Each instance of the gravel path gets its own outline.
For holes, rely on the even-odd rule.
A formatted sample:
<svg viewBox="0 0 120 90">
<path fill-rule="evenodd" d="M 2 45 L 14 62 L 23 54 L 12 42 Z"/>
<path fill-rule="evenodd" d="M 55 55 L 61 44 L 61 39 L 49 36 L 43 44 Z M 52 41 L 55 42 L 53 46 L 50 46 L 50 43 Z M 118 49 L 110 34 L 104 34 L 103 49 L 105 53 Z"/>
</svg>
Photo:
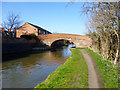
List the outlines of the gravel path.
<svg viewBox="0 0 120 90">
<path fill-rule="evenodd" d="M 87 54 L 89 53 L 83 49 L 80 50 L 84 57 L 88 67 L 88 88 L 104 88 L 104 85 L 102 81 L 100 76 L 97 71 L 98 71 L 96 67 L 96 63 L 93 59 L 91 55 Z"/>
</svg>

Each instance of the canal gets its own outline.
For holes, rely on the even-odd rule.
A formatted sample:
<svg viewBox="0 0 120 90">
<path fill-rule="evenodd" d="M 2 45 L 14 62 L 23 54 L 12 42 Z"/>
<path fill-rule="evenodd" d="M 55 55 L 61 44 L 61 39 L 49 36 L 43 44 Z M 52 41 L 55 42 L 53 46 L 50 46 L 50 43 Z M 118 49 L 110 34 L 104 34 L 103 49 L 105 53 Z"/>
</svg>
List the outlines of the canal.
<svg viewBox="0 0 120 90">
<path fill-rule="evenodd" d="M 48 76 L 50 74 L 56 70 L 59 66 L 63 64 L 66 60 L 68 58 L 71 56 L 71 51 L 69 50 L 70 46 L 66 47 L 62 48 L 64 49 L 59 49 L 55 51 L 46 51 L 41 53 L 37 53 L 31 54 L 26 57 L 24 57 L 12 60 L 6 61 L 2 63 L 2 88 L 33 88 L 39 83 L 43 82 Z"/>
</svg>

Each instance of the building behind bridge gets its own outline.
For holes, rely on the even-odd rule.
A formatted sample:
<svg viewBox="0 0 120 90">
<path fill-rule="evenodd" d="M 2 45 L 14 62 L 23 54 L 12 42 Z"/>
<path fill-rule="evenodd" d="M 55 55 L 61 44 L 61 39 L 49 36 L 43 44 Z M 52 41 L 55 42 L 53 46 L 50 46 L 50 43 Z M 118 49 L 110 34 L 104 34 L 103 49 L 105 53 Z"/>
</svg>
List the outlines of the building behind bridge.
<svg viewBox="0 0 120 90">
<path fill-rule="evenodd" d="M 40 27 L 27 22 L 26 23 L 16 30 L 16 37 L 19 38 L 20 38 L 21 35 L 24 35 L 35 34 L 36 36 L 41 35 L 48 34 L 52 34 L 52 33 Z"/>
</svg>

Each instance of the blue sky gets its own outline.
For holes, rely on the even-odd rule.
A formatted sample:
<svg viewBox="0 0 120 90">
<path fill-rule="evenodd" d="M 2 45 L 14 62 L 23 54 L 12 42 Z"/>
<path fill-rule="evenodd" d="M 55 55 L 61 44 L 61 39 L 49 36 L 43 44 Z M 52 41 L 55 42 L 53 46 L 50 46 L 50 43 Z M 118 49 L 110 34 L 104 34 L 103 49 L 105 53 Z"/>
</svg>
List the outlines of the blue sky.
<svg viewBox="0 0 120 90">
<path fill-rule="evenodd" d="M 67 2 L 2 2 L 2 20 L 4 21 L 6 18 L 9 12 L 11 12 L 20 14 L 21 18 L 20 19 L 24 22 L 20 25 L 22 25 L 26 22 L 28 22 L 39 26 L 47 30 L 52 32 L 53 33 L 60 33 L 77 34 L 84 35 L 87 31 L 85 27 L 86 17 L 84 16 L 80 16 L 81 5 L 84 3 L 80 2 L 75 2 L 74 4 L 66 6 L 69 3 Z"/>
</svg>

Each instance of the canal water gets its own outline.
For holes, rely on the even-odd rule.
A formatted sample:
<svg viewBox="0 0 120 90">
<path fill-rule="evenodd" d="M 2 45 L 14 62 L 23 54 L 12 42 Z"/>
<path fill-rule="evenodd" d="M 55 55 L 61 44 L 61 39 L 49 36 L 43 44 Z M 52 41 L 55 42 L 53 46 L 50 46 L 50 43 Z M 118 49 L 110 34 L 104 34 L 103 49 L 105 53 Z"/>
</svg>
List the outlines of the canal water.
<svg viewBox="0 0 120 90">
<path fill-rule="evenodd" d="M 65 48 L 54 51 L 46 51 L 41 53 L 33 54 L 28 55 L 30 56 L 20 58 L 18 59 L 7 61 L 3 62 L 2 65 L 2 88 L 33 88 L 39 83 L 43 82 L 48 76 L 50 74 L 56 70 L 59 66 L 63 64 L 66 60 L 68 58 L 71 56 L 71 51 L 69 49 L 70 46 L 66 47 L 63 47 Z"/>
</svg>

